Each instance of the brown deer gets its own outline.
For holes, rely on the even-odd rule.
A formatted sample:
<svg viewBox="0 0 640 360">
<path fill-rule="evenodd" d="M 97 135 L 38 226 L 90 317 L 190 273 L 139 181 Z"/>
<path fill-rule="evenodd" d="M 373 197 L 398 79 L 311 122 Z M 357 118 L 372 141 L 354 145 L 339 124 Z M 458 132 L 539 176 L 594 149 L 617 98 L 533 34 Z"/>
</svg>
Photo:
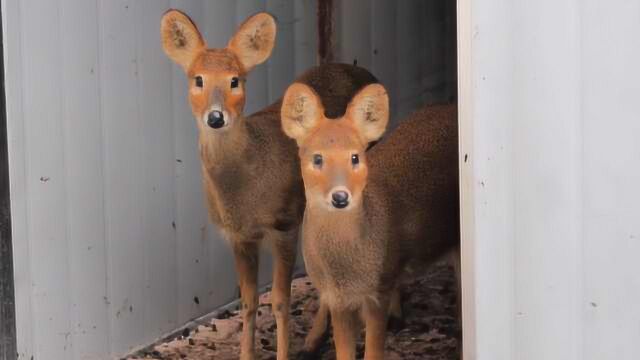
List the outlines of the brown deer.
<svg viewBox="0 0 640 360">
<path fill-rule="evenodd" d="M 181 66 L 190 80 L 189 99 L 199 132 L 199 145 L 204 187 L 210 218 L 229 242 L 233 249 L 241 294 L 243 326 L 240 359 L 253 359 L 255 355 L 254 344 L 255 317 L 258 300 L 257 288 L 258 250 L 261 241 L 270 244 L 274 259 L 272 305 L 277 325 L 277 359 L 288 359 L 288 329 L 290 286 L 305 201 L 295 143 L 282 132 L 280 121 L 281 101 L 277 102 L 248 117 L 243 116 L 246 75 L 253 67 L 267 60 L 274 46 L 276 31 L 276 24 L 273 17 L 265 13 L 256 14 L 245 21 L 230 40 L 226 48 L 208 48 L 198 29 L 188 16 L 177 10 L 168 10 L 161 20 L 162 45 L 168 57 Z M 326 104 L 328 113 L 337 116 L 343 113 L 350 98 L 363 86 L 377 80 L 364 69 L 342 64 L 328 64 L 311 69 L 297 79 L 315 89 Z"/>
<path fill-rule="evenodd" d="M 306 197 L 306 206 L 302 230 L 302 249 L 307 270 L 319 292 L 322 307 L 330 310 L 338 359 L 355 359 L 358 315 L 362 316 L 366 331 L 365 359 L 383 359 L 388 313 L 399 316 L 398 280 L 408 263 L 417 260 L 431 262 L 457 247 L 459 238 L 458 215 L 457 111 L 454 105 L 429 106 L 410 116 L 391 135 L 365 154 L 368 143 L 378 140 L 385 130 L 389 115 L 388 96 L 383 86 L 376 84 L 367 85 L 351 100 L 343 117 L 332 119 L 325 117 L 322 100 L 313 89 L 303 84 L 292 84 L 285 93 L 281 112 L 283 131 L 297 142 Z"/>
</svg>

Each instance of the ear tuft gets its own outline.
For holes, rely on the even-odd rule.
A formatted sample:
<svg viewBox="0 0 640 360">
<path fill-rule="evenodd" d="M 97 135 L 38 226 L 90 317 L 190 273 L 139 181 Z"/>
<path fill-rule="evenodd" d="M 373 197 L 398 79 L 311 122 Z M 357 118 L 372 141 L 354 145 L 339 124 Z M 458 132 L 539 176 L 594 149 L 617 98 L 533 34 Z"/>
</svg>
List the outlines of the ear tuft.
<svg viewBox="0 0 640 360">
<path fill-rule="evenodd" d="M 294 83 L 287 89 L 282 102 L 281 114 L 282 128 L 286 135 L 296 140 L 299 147 L 309 133 L 318 123 L 320 118 L 324 113 L 322 105 L 318 96 L 314 90 L 305 84 L 299 83 Z"/>
<path fill-rule="evenodd" d="M 228 48 L 235 53 L 238 58 L 247 72 L 257 65 L 262 63 L 268 59 L 272 51 L 275 44 L 276 32 L 276 23 L 274 18 L 270 14 L 262 12 L 255 15 L 249 18 L 242 24 L 228 43 Z"/>
<path fill-rule="evenodd" d="M 388 123 L 389 117 L 389 101 L 387 93 L 384 87 L 379 84 L 370 84 L 361 89 L 354 97 L 348 105 L 345 117 L 349 118 L 356 126 L 366 142 L 370 142 L 378 140 L 384 132 Z"/>
<path fill-rule="evenodd" d="M 161 21 L 161 35 L 163 48 L 168 57 L 181 66 L 187 72 L 194 59 L 204 50 L 206 45 L 201 35 L 193 21 L 185 14 L 178 10 L 171 9 L 164 14 Z"/>
</svg>

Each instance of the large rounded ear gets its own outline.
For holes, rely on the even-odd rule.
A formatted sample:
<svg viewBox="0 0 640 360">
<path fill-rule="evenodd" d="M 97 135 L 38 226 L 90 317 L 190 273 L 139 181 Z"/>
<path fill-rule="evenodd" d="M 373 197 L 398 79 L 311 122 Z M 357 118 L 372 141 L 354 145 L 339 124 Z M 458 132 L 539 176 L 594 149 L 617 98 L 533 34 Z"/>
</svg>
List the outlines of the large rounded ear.
<svg viewBox="0 0 640 360">
<path fill-rule="evenodd" d="M 387 93 L 384 87 L 379 84 L 370 84 L 360 90 L 349 103 L 345 116 L 352 121 L 367 143 L 378 140 L 385 131 L 389 118 L 389 101 Z"/>
<path fill-rule="evenodd" d="M 163 48 L 168 57 L 181 66 L 187 72 L 194 59 L 205 49 L 206 44 L 196 26 L 187 15 L 178 10 L 171 9 L 164 14 L 161 21 L 161 35 Z"/>
<path fill-rule="evenodd" d="M 232 51 L 238 58 L 247 72 L 257 65 L 262 63 L 268 59 L 272 51 L 275 44 L 276 32 L 276 23 L 274 18 L 270 14 L 262 12 L 255 15 L 249 18 L 242 24 L 228 43 L 228 49 Z"/>
<path fill-rule="evenodd" d="M 301 145 L 308 134 L 318 123 L 321 117 L 325 113 L 319 97 L 313 89 L 306 85 L 301 83 L 294 83 L 288 87 L 282 102 L 281 114 L 282 128 L 286 135 L 296 140 L 299 146 Z"/>
</svg>

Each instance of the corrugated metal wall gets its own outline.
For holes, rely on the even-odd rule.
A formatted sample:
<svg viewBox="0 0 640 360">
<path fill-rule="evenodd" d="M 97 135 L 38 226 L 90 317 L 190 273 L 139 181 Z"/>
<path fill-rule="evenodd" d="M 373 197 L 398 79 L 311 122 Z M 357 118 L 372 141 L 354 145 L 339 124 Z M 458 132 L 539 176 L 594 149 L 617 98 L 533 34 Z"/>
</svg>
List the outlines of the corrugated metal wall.
<svg viewBox="0 0 640 360">
<path fill-rule="evenodd" d="M 248 80 L 247 113 L 251 112 L 278 98 L 297 73 L 315 62 L 315 6 L 312 1 L 170 1 L 75 1 L 3 1 L 7 52 L 7 86 L 11 143 L 11 165 L 19 352 L 21 358 L 52 359 L 102 358 L 107 354 L 121 354 L 132 347 L 141 345 L 237 297 L 231 252 L 209 224 L 203 201 L 195 126 L 186 97 L 186 78 L 179 68 L 171 64 L 160 49 L 159 18 L 170 6 L 181 8 L 193 17 L 211 46 L 224 46 L 236 27 L 248 15 L 267 9 L 279 19 L 278 45 L 269 64 L 257 67 Z M 268 261 L 263 261 L 263 282 L 270 277 Z"/>
<path fill-rule="evenodd" d="M 413 110 L 425 104 L 447 101 L 455 99 L 457 88 L 456 35 L 456 2 L 452 0 L 406 0 L 400 1 L 378 0 L 344 0 L 336 2 L 336 35 L 334 40 L 337 60 L 349 63 L 356 61 L 359 65 L 371 70 L 389 91 L 392 109 L 392 127 Z"/>
<path fill-rule="evenodd" d="M 167 7 L 178 7 L 191 15 L 212 47 L 224 46 L 238 23 L 254 12 L 266 10 L 277 16 L 279 25 L 277 44 L 269 63 L 257 67 L 248 79 L 247 114 L 278 98 L 294 76 L 315 63 L 316 49 L 315 1 L 256 0 L 224 1 L 23 0 L 3 2 L 7 103 L 9 135 L 18 346 L 21 359 L 97 359 L 127 352 L 237 297 L 231 252 L 208 222 L 202 194 L 195 125 L 186 98 L 187 83 L 183 71 L 168 61 L 159 44 L 159 19 Z M 346 1 L 337 3 L 337 42 L 339 58 L 370 68 L 388 85 L 398 113 L 404 114 L 424 100 L 449 97 L 455 90 L 455 69 L 451 79 L 454 45 L 446 47 L 438 38 L 451 32 L 456 20 L 442 15 L 447 9 L 438 1 Z M 263 284 L 270 277 L 268 260 L 262 263 Z M 425 19 L 440 19 L 424 27 Z"/>
</svg>

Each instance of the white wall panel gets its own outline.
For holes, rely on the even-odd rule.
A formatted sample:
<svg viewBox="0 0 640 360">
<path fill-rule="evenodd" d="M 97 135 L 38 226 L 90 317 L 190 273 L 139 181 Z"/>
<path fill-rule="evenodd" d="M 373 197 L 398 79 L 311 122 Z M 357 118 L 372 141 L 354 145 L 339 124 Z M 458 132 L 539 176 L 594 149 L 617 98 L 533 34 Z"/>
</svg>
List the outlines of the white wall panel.
<svg viewBox="0 0 640 360">
<path fill-rule="evenodd" d="M 639 126 L 635 101 L 640 95 L 640 72 L 636 65 L 640 59 L 640 46 L 635 36 L 640 30 L 640 4 L 627 1 L 515 1 L 486 0 L 480 1 L 460 1 L 461 149 L 464 251 L 465 299 L 465 358 L 498 360 L 633 359 L 640 358 L 640 289 L 638 260 L 640 223 L 638 212 L 640 172 L 635 164 L 640 160 Z"/>
<path fill-rule="evenodd" d="M 627 360 L 640 358 L 640 276 L 640 264 L 636 256 L 640 253 L 640 213 L 637 208 L 640 201 L 640 169 L 637 165 L 640 161 L 640 125 L 637 102 L 640 97 L 640 45 L 637 40 L 640 29 L 640 2 L 615 0 L 605 3 L 595 0 L 588 0 L 581 4 L 581 29 L 583 36 L 581 49 L 582 63 L 583 172 L 582 176 L 584 289 L 582 303 L 584 347 L 583 359 L 593 360 L 611 358 Z"/>
<path fill-rule="evenodd" d="M 277 15 L 280 32 L 274 57 L 249 75 L 247 114 L 278 98 L 295 75 L 315 63 L 315 1 L 204 1 L 200 0 L 126 1 L 59 1 L 39 2 L 29 0 L 3 3 L 7 105 L 10 155 L 18 343 L 20 358 L 55 359 L 100 359 L 121 354 L 147 343 L 186 322 L 236 298 L 237 292 L 231 251 L 208 220 L 201 183 L 196 128 L 187 99 L 187 81 L 181 69 L 169 61 L 161 50 L 159 28 L 161 14 L 170 7 L 181 8 L 195 20 L 211 47 L 224 47 L 240 21 L 259 11 L 268 10 Z M 261 264 L 261 284 L 270 281 L 270 260 L 266 255 Z"/>
</svg>

